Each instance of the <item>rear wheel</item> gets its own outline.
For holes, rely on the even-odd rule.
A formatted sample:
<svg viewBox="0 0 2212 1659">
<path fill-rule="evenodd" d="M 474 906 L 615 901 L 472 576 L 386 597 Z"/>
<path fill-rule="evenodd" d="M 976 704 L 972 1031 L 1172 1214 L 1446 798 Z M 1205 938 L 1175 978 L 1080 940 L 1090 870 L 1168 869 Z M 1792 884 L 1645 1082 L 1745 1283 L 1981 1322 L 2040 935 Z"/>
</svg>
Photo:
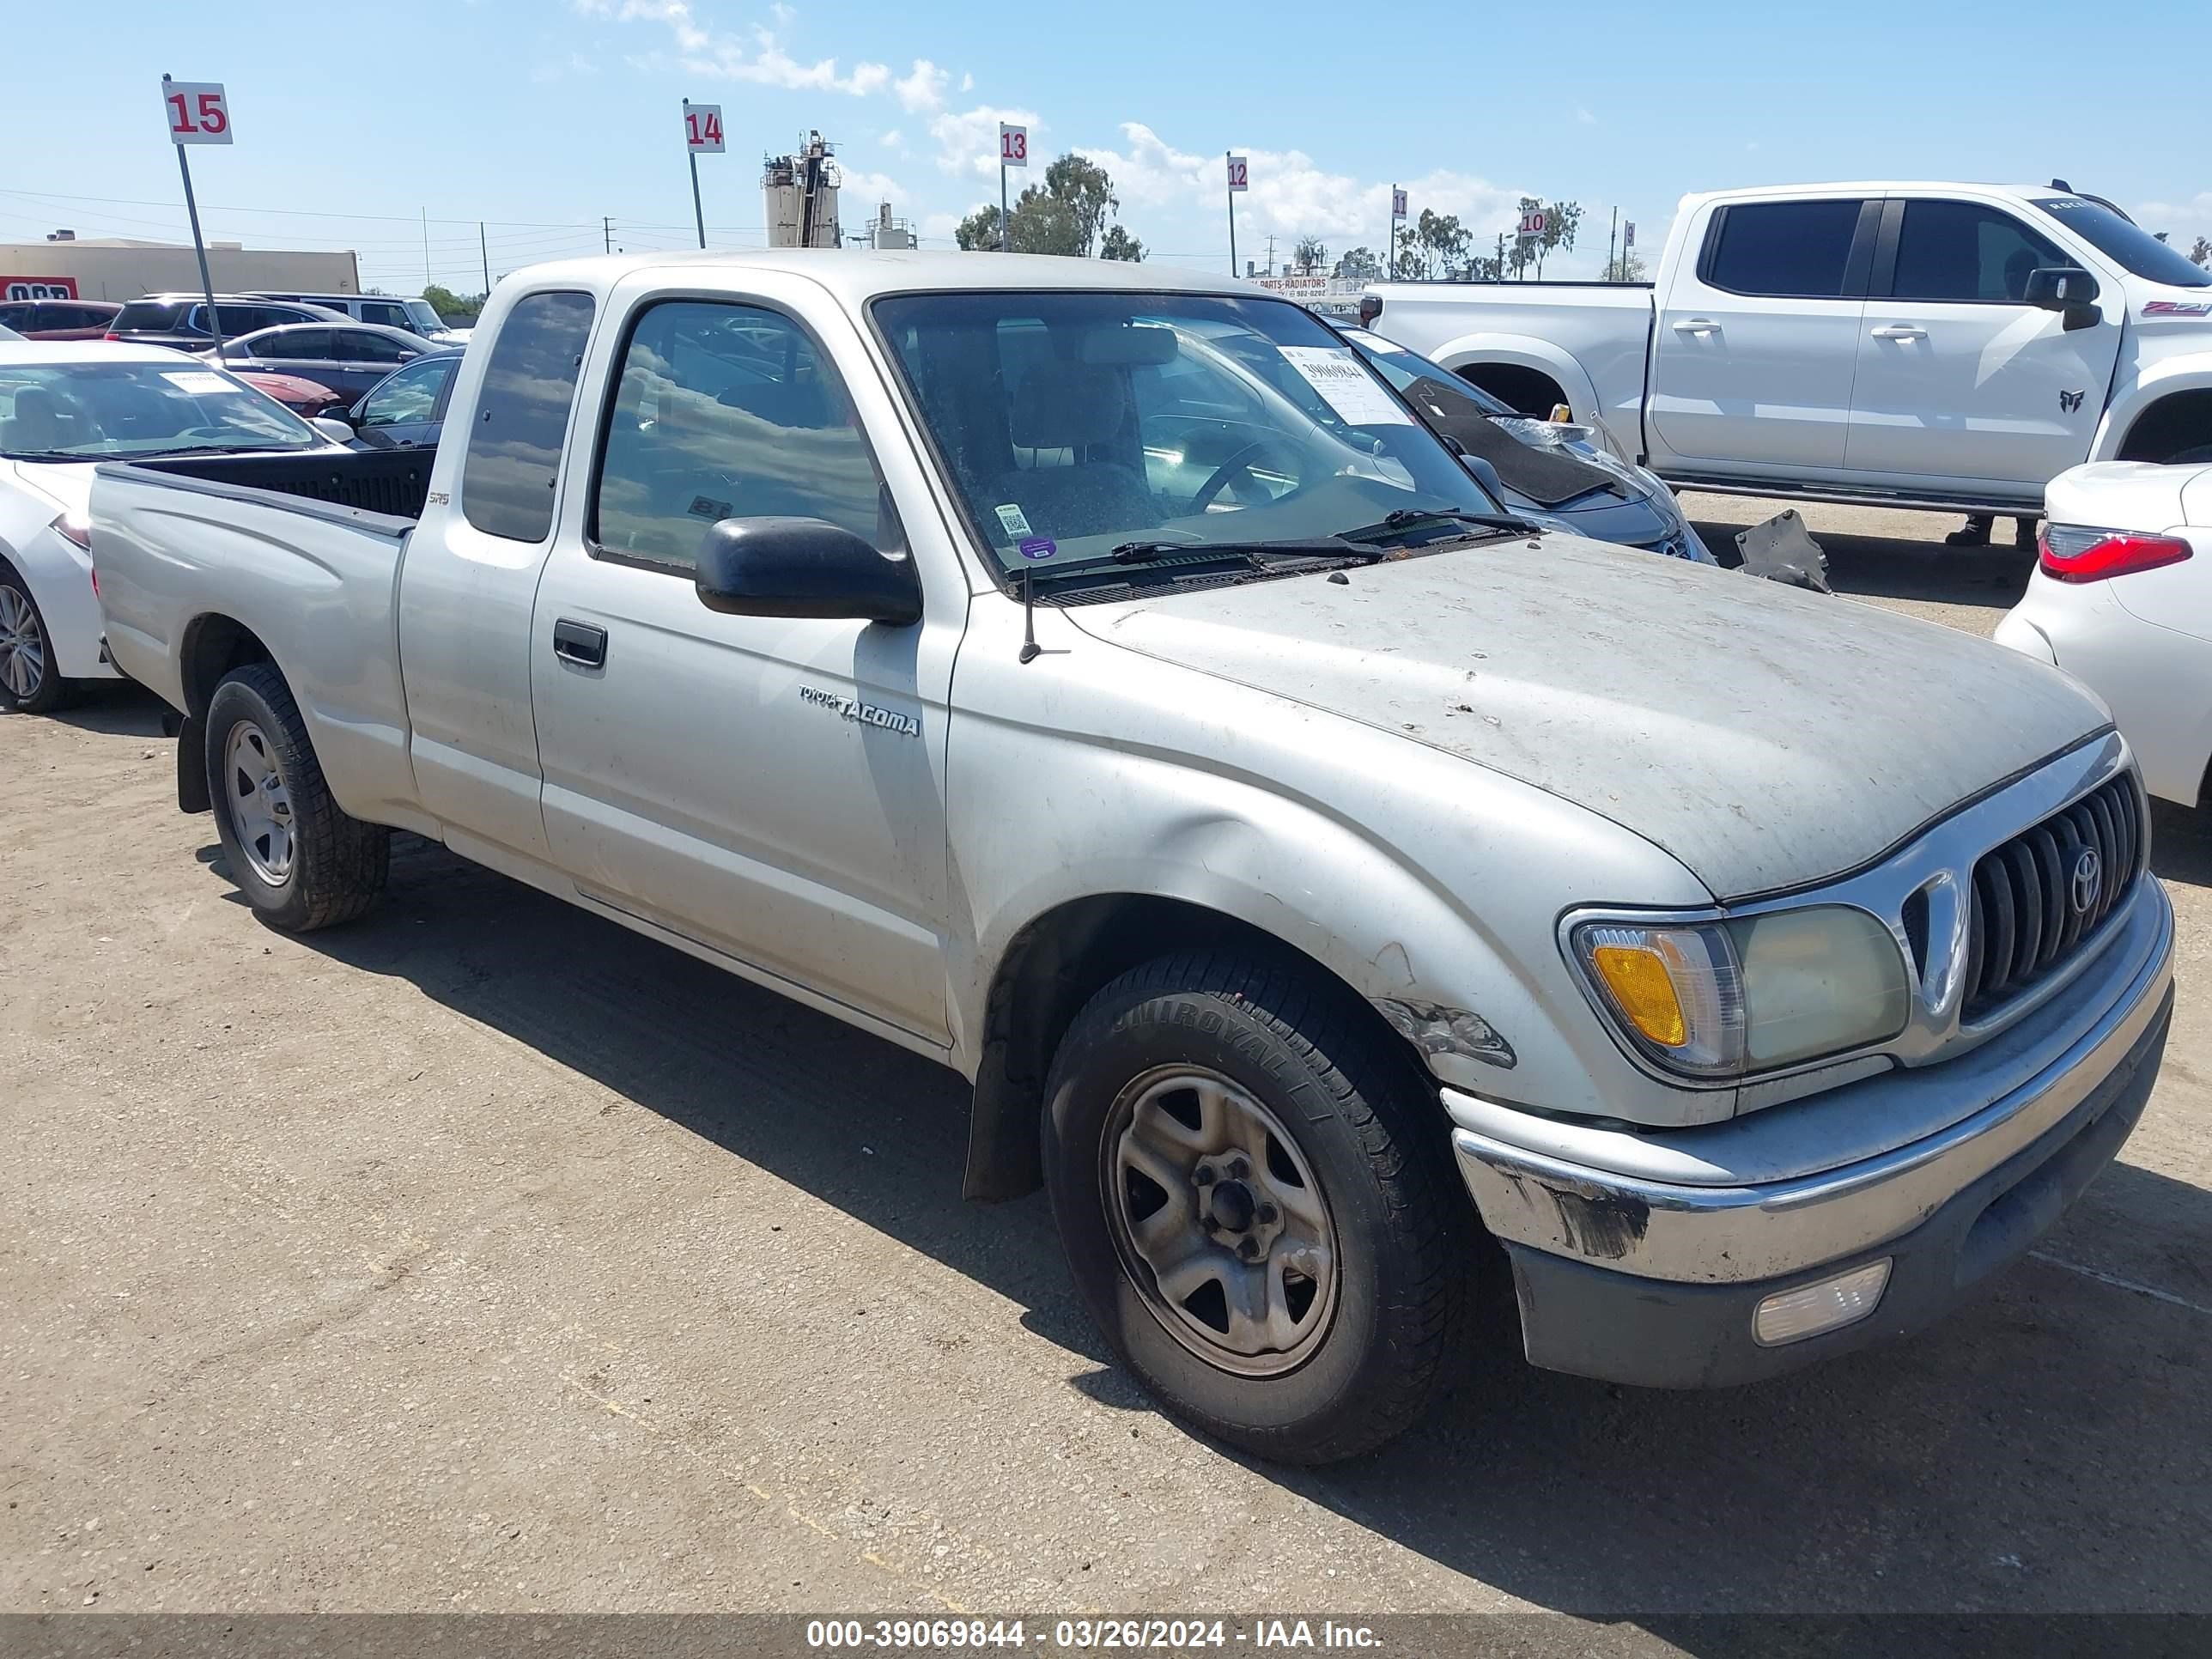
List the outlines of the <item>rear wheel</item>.
<svg viewBox="0 0 2212 1659">
<path fill-rule="evenodd" d="M 1433 1398 L 1460 1328 L 1474 1242 L 1471 1211 L 1449 1164 L 1444 1132 L 1411 1067 L 1346 994 L 1302 964 L 1235 953 L 1163 957 L 1109 984 L 1079 1013 L 1056 1056 L 1048 1091 L 1044 1162 L 1056 1220 L 1078 1289 L 1109 1343 L 1172 1413 L 1204 1432 L 1273 1460 L 1321 1463 L 1365 1452 L 1401 1431 Z"/>
<path fill-rule="evenodd" d="M 42 615 L 27 584 L 15 570 L 0 564 L 0 704 L 22 713 L 39 714 L 58 710 L 73 701 L 80 688 L 78 682 L 61 677 L 57 669 L 52 644 Z"/>
<path fill-rule="evenodd" d="M 205 719 L 205 744 L 209 786 L 220 839 L 240 891 L 262 920 L 284 932 L 307 932 L 354 919 L 374 906 L 384 887 L 388 869 L 390 830 L 350 817 L 332 799 L 296 704 L 282 676 L 269 664 L 236 669 L 216 687 Z"/>
</svg>

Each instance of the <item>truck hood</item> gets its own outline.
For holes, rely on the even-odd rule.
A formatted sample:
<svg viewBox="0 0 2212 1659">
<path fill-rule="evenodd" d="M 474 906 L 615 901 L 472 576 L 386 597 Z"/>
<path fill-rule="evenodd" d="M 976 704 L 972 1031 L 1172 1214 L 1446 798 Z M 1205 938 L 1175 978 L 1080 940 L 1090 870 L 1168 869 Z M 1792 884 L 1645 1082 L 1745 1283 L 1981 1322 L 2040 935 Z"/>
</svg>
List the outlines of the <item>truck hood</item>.
<svg viewBox="0 0 2212 1659">
<path fill-rule="evenodd" d="M 1069 610 L 1070 619 L 1095 636 L 1160 659 L 1213 673 L 1455 755 L 1598 812 L 1668 850 L 1723 900 L 1811 883 L 1865 864 L 1960 803 L 2108 726 L 2100 706 L 2053 669 L 1977 638 L 1845 600 L 1568 537 L 1547 536 L 1536 547 L 1516 539 L 1350 570 L 1346 586 L 1313 574 Z"/>
</svg>

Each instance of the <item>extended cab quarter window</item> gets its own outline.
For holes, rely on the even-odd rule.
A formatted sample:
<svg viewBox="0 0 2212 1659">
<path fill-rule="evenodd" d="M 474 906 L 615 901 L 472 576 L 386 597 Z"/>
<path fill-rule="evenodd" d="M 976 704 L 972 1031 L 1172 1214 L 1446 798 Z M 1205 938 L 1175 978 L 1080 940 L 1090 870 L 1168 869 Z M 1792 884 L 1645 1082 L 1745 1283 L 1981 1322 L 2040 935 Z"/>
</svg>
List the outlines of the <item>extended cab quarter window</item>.
<svg viewBox="0 0 2212 1659">
<path fill-rule="evenodd" d="M 2030 274 L 2037 268 L 2071 266 L 2075 262 L 2007 213 L 1995 207 L 1954 201 L 1908 200 L 1904 204 L 1890 296 L 1929 301 L 2023 303 Z"/>
<path fill-rule="evenodd" d="M 586 293 L 559 291 L 530 295 L 517 301 L 494 339 L 470 432 L 461 483 L 463 512 L 469 524 L 486 533 L 519 541 L 540 542 L 550 532 L 562 449 L 593 314 L 593 300 Z"/>
<path fill-rule="evenodd" d="M 676 301 L 653 306 L 641 317 L 623 352 L 597 486 L 592 540 L 602 554 L 689 570 L 705 532 L 720 519 L 789 516 L 823 519 L 852 531 L 884 551 L 898 544 L 879 480 L 839 374 L 797 323 L 771 310 L 735 304 Z"/>
<path fill-rule="evenodd" d="M 1724 207 L 1704 276 L 1711 286 L 1741 295 L 1784 297 L 1844 297 L 1850 256 L 1861 212 L 1862 202 L 1851 199 L 1738 204 Z"/>
</svg>

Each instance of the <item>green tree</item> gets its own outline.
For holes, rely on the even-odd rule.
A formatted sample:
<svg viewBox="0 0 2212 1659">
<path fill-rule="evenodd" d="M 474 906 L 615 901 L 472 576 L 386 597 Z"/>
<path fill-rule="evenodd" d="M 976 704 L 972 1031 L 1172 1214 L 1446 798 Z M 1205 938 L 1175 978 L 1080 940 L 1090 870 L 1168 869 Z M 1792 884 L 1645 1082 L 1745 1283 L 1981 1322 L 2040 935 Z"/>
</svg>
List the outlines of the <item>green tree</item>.
<svg viewBox="0 0 2212 1659">
<path fill-rule="evenodd" d="M 1572 202 L 1553 202 L 1544 208 L 1547 218 L 1546 228 L 1536 242 L 1537 276 L 1541 277 L 1544 256 L 1554 248 L 1572 249 L 1583 213 L 1581 204 Z"/>
<path fill-rule="evenodd" d="M 1465 262 L 1472 240 L 1472 234 L 1461 225 L 1456 216 L 1439 216 L 1425 208 L 1413 228 L 1411 240 L 1418 252 L 1420 276 L 1431 278 L 1449 273 L 1454 267 Z"/>
<path fill-rule="evenodd" d="M 1085 157 L 1071 152 L 1058 157 L 1046 170 L 1042 193 L 1064 204 L 1073 217 L 1079 245 L 1069 251 L 1087 257 L 1094 252 L 1109 215 L 1118 210 L 1119 203 L 1106 170 Z M 1034 187 L 1023 192 L 1025 202 L 1035 193 Z M 1020 240 L 1020 227 L 1017 224 L 1017 241 Z M 1062 251 L 1057 248 L 1035 251 Z"/>
<path fill-rule="evenodd" d="M 462 295 L 434 283 L 425 287 L 421 295 L 441 318 L 472 317 L 479 313 L 489 295 Z M 371 289 L 372 293 L 381 293 L 381 289 Z"/>
<path fill-rule="evenodd" d="M 2212 241 L 2200 236 L 2196 239 L 2189 257 L 2192 262 L 2202 267 L 2212 268 Z"/>
<path fill-rule="evenodd" d="M 1000 247 L 1000 213 L 997 205 L 987 205 L 979 209 L 958 223 L 954 236 L 958 246 L 965 251 L 995 251 Z"/>
<path fill-rule="evenodd" d="M 1333 274 L 1341 281 L 1365 283 L 1381 279 L 1385 275 L 1382 263 L 1365 246 L 1360 246 L 1348 252 L 1336 262 Z"/>
<path fill-rule="evenodd" d="M 1642 256 L 1632 250 L 1626 250 L 1613 257 L 1606 266 L 1601 280 L 1607 283 L 1629 284 L 1647 280 L 1647 268 Z"/>
<path fill-rule="evenodd" d="M 1101 258 L 1135 262 L 1143 260 L 1145 250 L 1140 241 L 1127 232 L 1124 227 L 1117 223 L 1106 228 L 1102 239 L 1099 252 Z"/>
<path fill-rule="evenodd" d="M 1301 271 L 1309 272 L 1322 269 L 1328 264 L 1329 250 L 1320 237 L 1311 234 L 1303 234 L 1297 240 L 1294 247 L 1293 262 Z"/>
<path fill-rule="evenodd" d="M 1519 237 L 1516 234 L 1511 240 L 1504 255 L 1505 265 L 1516 277 L 1523 276 L 1529 266 L 1536 263 L 1539 252 L 1537 239 Z M 1519 198 L 1519 215 L 1522 219 L 1543 207 L 1540 198 L 1523 196 Z"/>
</svg>

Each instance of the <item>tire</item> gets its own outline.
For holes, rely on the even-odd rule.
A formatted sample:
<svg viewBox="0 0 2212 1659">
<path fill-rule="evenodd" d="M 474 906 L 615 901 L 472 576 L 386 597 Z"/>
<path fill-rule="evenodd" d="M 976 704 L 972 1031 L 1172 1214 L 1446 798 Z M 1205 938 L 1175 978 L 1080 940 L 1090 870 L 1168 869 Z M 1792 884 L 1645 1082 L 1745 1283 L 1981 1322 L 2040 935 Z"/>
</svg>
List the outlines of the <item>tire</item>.
<svg viewBox="0 0 2212 1659">
<path fill-rule="evenodd" d="M 390 830 L 350 817 L 333 800 L 294 698 L 279 672 L 268 664 L 256 664 L 235 670 L 216 686 L 206 715 L 204 754 L 218 835 L 238 888 L 263 922 L 286 933 L 307 933 L 354 920 L 375 906 L 388 874 Z"/>
<path fill-rule="evenodd" d="M 0 707 L 24 714 L 42 714 L 58 711 L 75 702 L 82 688 L 79 682 L 57 673 L 52 639 L 27 581 L 11 567 L 0 563 Z"/>
<path fill-rule="evenodd" d="M 1480 1231 L 1449 1158 L 1447 1135 L 1414 1067 L 1341 989 L 1297 961 L 1220 951 L 1161 957 L 1100 990 L 1074 1020 L 1050 1068 L 1042 1133 L 1046 1184 L 1076 1288 L 1113 1350 L 1175 1417 L 1206 1435 L 1273 1461 L 1312 1464 L 1356 1456 L 1391 1439 L 1428 1408 L 1464 1325 Z M 1271 1318 L 1263 1332 L 1250 1317 L 1257 1285 Z M 1232 1284 L 1246 1286 L 1242 1326 L 1231 1310 Z"/>
</svg>

